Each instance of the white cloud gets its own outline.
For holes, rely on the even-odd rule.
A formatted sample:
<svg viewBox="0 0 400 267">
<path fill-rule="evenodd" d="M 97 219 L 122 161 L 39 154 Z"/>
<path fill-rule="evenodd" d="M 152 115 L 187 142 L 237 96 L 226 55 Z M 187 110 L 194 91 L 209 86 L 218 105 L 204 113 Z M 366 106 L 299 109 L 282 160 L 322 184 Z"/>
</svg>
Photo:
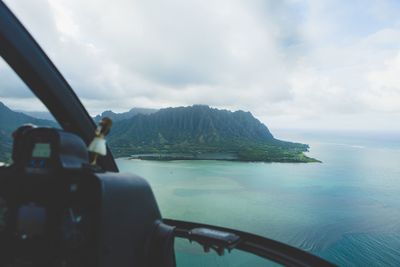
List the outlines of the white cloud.
<svg viewBox="0 0 400 267">
<path fill-rule="evenodd" d="M 372 70 L 367 74 L 367 78 L 369 82 L 370 87 L 368 88 L 368 92 L 364 95 L 364 99 L 369 105 L 372 110 L 381 111 L 391 112 L 395 112 L 400 113 L 400 51 L 396 57 L 389 59 L 384 62 L 384 67 L 379 69 Z"/>
<path fill-rule="evenodd" d="M 135 106 L 162 107 L 201 103 L 223 108 L 249 110 L 273 127 L 323 127 L 368 128 L 373 126 L 364 121 L 364 117 L 383 118 L 382 123 L 392 127 L 392 121 L 400 115 L 400 83 L 398 79 L 400 44 L 400 21 L 397 17 L 400 7 L 396 1 L 371 1 L 367 2 L 290 0 L 286 1 L 192 0 L 113 1 L 43 0 L 34 1 L 22 0 L 18 1 L 6 1 L 39 42 L 71 84 L 91 113 L 96 113 L 108 109 L 123 111 Z M 13 83 L 2 82 L 1 97 L 12 96 Z M 0 69 L 0 77 L 6 77 L 8 73 Z M 340 122 L 347 119 L 347 123 Z"/>
</svg>

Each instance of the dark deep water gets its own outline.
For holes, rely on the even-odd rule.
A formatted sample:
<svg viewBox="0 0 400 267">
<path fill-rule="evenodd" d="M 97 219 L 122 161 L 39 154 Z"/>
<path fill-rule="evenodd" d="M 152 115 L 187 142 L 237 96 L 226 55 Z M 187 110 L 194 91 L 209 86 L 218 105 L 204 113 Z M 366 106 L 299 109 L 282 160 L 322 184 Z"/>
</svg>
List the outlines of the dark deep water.
<svg viewBox="0 0 400 267">
<path fill-rule="evenodd" d="M 325 258 L 341 266 L 400 266 L 400 136 L 395 134 L 326 133 L 286 132 L 282 131 L 276 137 L 311 144 L 310 156 L 320 159 L 323 163 L 300 164 L 278 163 L 245 163 L 221 161 L 182 161 L 162 162 L 118 159 L 118 164 L 122 172 L 132 172 L 147 178 L 152 186 L 164 217 L 214 224 L 234 228 L 259 234 L 293 245 Z M 256 257 L 243 252 L 235 252 L 219 258 L 215 253 L 203 254 L 199 248 L 184 241 L 178 241 L 176 246 L 178 265 L 183 266 L 265 266 L 266 262 Z"/>
</svg>

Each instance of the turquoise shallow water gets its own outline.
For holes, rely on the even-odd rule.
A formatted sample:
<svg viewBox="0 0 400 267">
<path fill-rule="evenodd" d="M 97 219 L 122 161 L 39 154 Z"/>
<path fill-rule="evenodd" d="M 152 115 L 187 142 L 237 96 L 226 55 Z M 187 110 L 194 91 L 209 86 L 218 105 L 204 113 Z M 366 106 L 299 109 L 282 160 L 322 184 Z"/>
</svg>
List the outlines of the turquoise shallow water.
<svg viewBox="0 0 400 267">
<path fill-rule="evenodd" d="M 317 136 L 307 139 L 304 134 L 293 135 L 281 133 L 287 139 L 305 142 L 311 145 L 310 155 L 323 161 L 323 163 L 301 164 L 279 163 L 247 163 L 220 161 L 181 161 L 163 162 L 120 159 L 116 160 L 122 172 L 133 172 L 146 178 L 152 186 L 160 207 L 163 217 L 200 222 L 235 228 L 269 237 L 298 247 L 325 258 L 341 266 L 400 266 L 400 146 L 395 137 L 383 145 L 375 138 L 360 138 Z M 178 263 L 182 266 L 265 266 L 265 262 L 253 256 L 238 251 L 221 258 L 212 253 L 206 255 L 197 247 L 182 241 L 176 244 Z"/>
</svg>

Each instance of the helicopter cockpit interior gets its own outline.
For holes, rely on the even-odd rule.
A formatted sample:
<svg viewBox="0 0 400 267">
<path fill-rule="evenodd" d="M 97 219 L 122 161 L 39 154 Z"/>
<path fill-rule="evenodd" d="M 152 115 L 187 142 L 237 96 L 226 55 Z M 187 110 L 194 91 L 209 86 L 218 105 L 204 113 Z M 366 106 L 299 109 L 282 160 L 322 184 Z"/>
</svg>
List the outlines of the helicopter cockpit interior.
<svg viewBox="0 0 400 267">
<path fill-rule="evenodd" d="M 168 258 L 155 257 L 154 253 L 161 249 L 166 251 L 173 246 L 173 239 L 168 238 L 160 244 L 150 239 L 161 238 L 163 233 L 172 233 L 172 228 L 161 223 L 161 216 L 149 185 L 140 177 L 91 170 L 88 160 L 86 145 L 77 135 L 60 130 L 49 128 L 37 128 L 30 126 L 23 126 L 16 132 L 14 144 L 14 163 L 11 167 L 2 169 L 0 191 L 3 217 L 0 244 L 2 255 L 1 260 L 2 266 L 51 266 L 107 266 L 114 264 L 121 266 L 144 266 L 149 265 L 168 266 L 167 261 L 173 261 L 173 254 L 168 254 Z M 146 262 L 153 259 L 161 262 Z M 139 250 L 138 244 L 144 244 Z M 125 212 L 128 210 L 135 210 L 135 212 Z"/>
<path fill-rule="evenodd" d="M 236 249 L 250 253 L 285 266 L 333 266 L 332 264 L 318 257 L 293 247 L 264 237 L 237 230 L 209 225 L 163 218 L 151 188 L 144 178 L 131 174 L 118 173 L 118 168 L 109 149 L 106 156 L 100 158 L 96 168 L 90 165 L 89 154 L 87 146 L 94 137 L 95 124 L 68 83 L 29 33 L 3 2 L 0 2 L 0 53 L 2 57 L 38 98 L 42 101 L 57 120 L 63 130 L 29 125 L 23 125 L 14 131 L 12 156 L 13 162 L 10 166 L 0 168 L 0 266 L 121 266 L 176 266 L 174 250 L 174 239 L 181 238 L 200 244 L 205 252 L 216 253 L 221 256 L 228 257 L 231 250 Z"/>
</svg>

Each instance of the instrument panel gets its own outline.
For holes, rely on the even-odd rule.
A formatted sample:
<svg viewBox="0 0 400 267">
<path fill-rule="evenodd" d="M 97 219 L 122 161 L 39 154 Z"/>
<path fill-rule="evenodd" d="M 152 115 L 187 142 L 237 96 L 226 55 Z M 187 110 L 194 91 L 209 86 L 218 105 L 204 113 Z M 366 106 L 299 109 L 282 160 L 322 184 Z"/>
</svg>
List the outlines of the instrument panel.
<svg viewBox="0 0 400 267">
<path fill-rule="evenodd" d="M 99 215 L 100 191 L 99 181 L 95 176 L 70 173 L 38 175 L 32 174 L 14 173 L 0 179 L 0 252 L 0 267 L 45 266 L 96 266 L 95 260 L 98 252 L 97 243 Z"/>
<path fill-rule="evenodd" d="M 13 155 L 13 164 L 8 167 L 0 168 L 0 267 L 66 267 L 149 266 L 150 259 L 158 258 L 154 256 L 163 246 L 153 244 L 154 229 L 162 217 L 150 186 L 143 178 L 130 174 L 111 173 L 89 164 L 89 157 L 85 142 L 78 136 L 72 133 L 57 129 L 29 126 L 21 126 L 14 132 Z"/>
</svg>

